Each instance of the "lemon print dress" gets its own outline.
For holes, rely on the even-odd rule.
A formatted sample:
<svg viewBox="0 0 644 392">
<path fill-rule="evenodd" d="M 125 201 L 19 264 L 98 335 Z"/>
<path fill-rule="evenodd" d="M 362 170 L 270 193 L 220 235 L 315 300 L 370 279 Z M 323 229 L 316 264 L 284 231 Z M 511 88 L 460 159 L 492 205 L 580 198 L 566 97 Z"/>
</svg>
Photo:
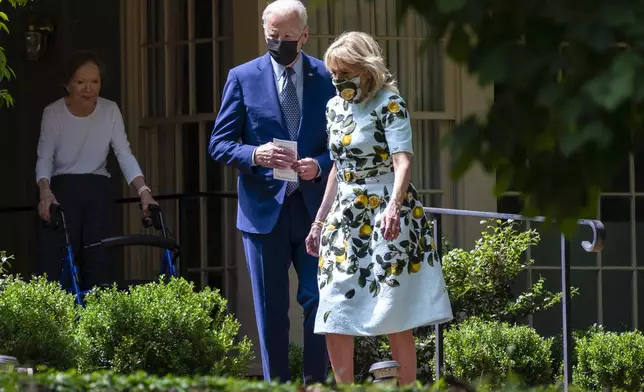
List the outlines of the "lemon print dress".
<svg viewBox="0 0 644 392">
<path fill-rule="evenodd" d="M 340 96 L 333 97 L 327 104 L 327 126 L 330 153 L 338 172 L 338 187 L 337 196 L 322 230 L 318 276 L 320 295 L 315 330 L 318 334 L 332 333 L 359 336 L 372 336 L 395 333 L 426 325 L 445 322 L 452 319 L 452 312 L 440 264 L 433 243 L 430 222 L 426 217 L 415 188 L 410 184 L 402 204 L 400 236 L 391 241 L 386 241 L 380 228 L 381 221 L 394 186 L 394 170 L 391 155 L 400 152 L 412 152 L 412 132 L 406 104 L 401 97 L 383 89 L 373 99 L 357 104 L 349 103 Z"/>
</svg>

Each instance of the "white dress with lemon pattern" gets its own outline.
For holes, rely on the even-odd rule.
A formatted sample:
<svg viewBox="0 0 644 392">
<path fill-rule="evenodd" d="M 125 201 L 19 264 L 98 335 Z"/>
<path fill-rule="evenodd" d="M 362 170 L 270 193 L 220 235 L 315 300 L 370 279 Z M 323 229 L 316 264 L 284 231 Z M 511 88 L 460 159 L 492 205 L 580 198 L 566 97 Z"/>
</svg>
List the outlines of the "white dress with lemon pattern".
<svg viewBox="0 0 644 392">
<path fill-rule="evenodd" d="M 327 126 L 330 153 L 338 171 L 338 192 L 322 231 L 318 277 L 320 296 L 315 328 L 317 334 L 333 333 L 360 336 L 373 336 L 400 332 L 422 326 L 449 321 L 453 316 L 441 268 L 433 242 L 430 222 L 426 217 L 416 189 L 410 184 L 401 209 L 401 232 L 395 240 L 386 241 L 380 228 L 381 221 L 394 184 L 394 172 L 391 155 L 400 152 L 412 152 L 412 132 L 405 102 L 397 95 L 383 89 L 371 100 L 358 104 L 350 104 L 337 95 L 327 103 Z"/>
</svg>

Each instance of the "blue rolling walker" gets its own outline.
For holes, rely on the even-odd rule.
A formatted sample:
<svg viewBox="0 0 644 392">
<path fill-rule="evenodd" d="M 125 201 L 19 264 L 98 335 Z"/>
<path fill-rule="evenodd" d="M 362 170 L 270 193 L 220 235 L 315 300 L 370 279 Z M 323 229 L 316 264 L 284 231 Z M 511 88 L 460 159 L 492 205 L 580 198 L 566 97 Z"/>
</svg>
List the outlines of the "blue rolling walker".
<svg viewBox="0 0 644 392">
<path fill-rule="evenodd" d="M 143 227 L 152 228 L 161 232 L 161 236 L 140 234 L 109 237 L 84 247 L 82 252 L 102 247 L 121 247 L 138 245 L 149 246 L 163 249 L 161 260 L 160 274 L 166 277 L 178 277 L 179 275 L 176 263 L 180 253 L 180 248 L 177 242 L 171 237 L 171 232 L 167 229 L 161 208 L 155 204 L 148 207 L 150 216 L 142 219 Z M 85 306 L 83 298 L 88 291 L 80 291 L 80 279 L 78 273 L 75 254 L 70 241 L 66 226 L 64 211 L 59 205 L 52 204 L 50 210 L 51 222 L 49 226 L 55 229 L 60 227 L 64 235 L 64 255 L 62 259 L 62 269 L 60 279 L 60 284 L 75 296 L 77 305 Z M 137 281 L 133 284 L 149 283 L 149 281 Z"/>
</svg>

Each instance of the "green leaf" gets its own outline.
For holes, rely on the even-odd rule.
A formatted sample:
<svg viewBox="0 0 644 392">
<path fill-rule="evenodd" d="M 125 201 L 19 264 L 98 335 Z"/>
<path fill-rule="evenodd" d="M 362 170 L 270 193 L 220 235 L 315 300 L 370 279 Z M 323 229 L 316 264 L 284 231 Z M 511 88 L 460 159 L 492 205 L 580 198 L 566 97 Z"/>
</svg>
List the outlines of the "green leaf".
<svg viewBox="0 0 644 392">
<path fill-rule="evenodd" d="M 496 181 L 494 185 L 494 195 L 497 197 L 501 197 L 509 188 L 511 180 L 511 171 L 507 170 L 499 170 L 497 172 Z"/>
<path fill-rule="evenodd" d="M 465 6 L 467 2 L 466 0 L 437 0 L 438 10 L 443 13 L 447 14 L 462 10 Z"/>
<path fill-rule="evenodd" d="M 393 279 L 387 279 L 385 282 L 388 286 L 393 287 L 399 287 L 400 285 L 400 284 L 397 280 L 392 278 Z"/>
<path fill-rule="evenodd" d="M 470 53 L 471 49 L 470 42 L 470 38 L 464 29 L 462 25 L 457 25 L 451 33 L 449 39 L 446 50 L 450 57 L 459 62 L 465 61 L 468 57 Z M 449 1 L 451 0 L 444 0 Z"/>
<path fill-rule="evenodd" d="M 372 296 L 373 296 L 373 298 L 377 297 L 381 290 L 381 286 L 378 284 L 376 284 L 375 287 L 375 289 Z"/>
<path fill-rule="evenodd" d="M 354 122 L 352 122 L 342 130 L 342 133 L 347 134 L 347 135 L 352 133 L 355 131 L 357 124 Z"/>
<path fill-rule="evenodd" d="M 632 96 L 634 92 L 635 78 L 643 62 L 641 57 L 631 51 L 627 51 L 618 56 L 613 62 L 612 67 L 593 79 L 586 85 L 586 89 L 596 103 L 609 110 L 614 110 L 623 102 Z"/>
<path fill-rule="evenodd" d="M 580 132 L 569 132 L 562 135 L 560 141 L 560 150 L 566 157 L 570 156 L 576 152 L 584 145 L 593 140 L 597 146 L 601 148 L 606 147 L 612 138 L 612 132 L 608 127 L 599 121 L 595 121 L 583 127 Z"/>
</svg>

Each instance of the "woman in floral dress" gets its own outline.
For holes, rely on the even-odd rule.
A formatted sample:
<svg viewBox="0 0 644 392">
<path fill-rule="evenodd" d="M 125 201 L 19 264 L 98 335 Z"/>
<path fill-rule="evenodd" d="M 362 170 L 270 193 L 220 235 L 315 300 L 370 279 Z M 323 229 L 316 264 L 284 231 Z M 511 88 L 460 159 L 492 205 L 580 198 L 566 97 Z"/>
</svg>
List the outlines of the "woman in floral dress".
<svg viewBox="0 0 644 392">
<path fill-rule="evenodd" d="M 401 364 L 400 384 L 414 383 L 416 379 L 416 356 L 412 328 L 449 321 L 453 316 L 438 256 L 434 247 L 430 225 L 416 191 L 410 181 L 412 149 L 412 132 L 406 103 L 398 94 L 396 82 L 386 68 L 379 46 L 370 35 L 358 32 L 350 32 L 342 35 L 328 48 L 324 60 L 339 94 L 327 103 L 327 126 L 330 154 L 335 163 L 330 175 L 322 204 L 307 239 L 307 252 L 319 257 L 318 279 L 320 296 L 315 328 L 316 333 L 325 334 L 331 363 L 338 383 L 353 383 L 353 336 L 389 335 L 393 358 Z"/>
</svg>

